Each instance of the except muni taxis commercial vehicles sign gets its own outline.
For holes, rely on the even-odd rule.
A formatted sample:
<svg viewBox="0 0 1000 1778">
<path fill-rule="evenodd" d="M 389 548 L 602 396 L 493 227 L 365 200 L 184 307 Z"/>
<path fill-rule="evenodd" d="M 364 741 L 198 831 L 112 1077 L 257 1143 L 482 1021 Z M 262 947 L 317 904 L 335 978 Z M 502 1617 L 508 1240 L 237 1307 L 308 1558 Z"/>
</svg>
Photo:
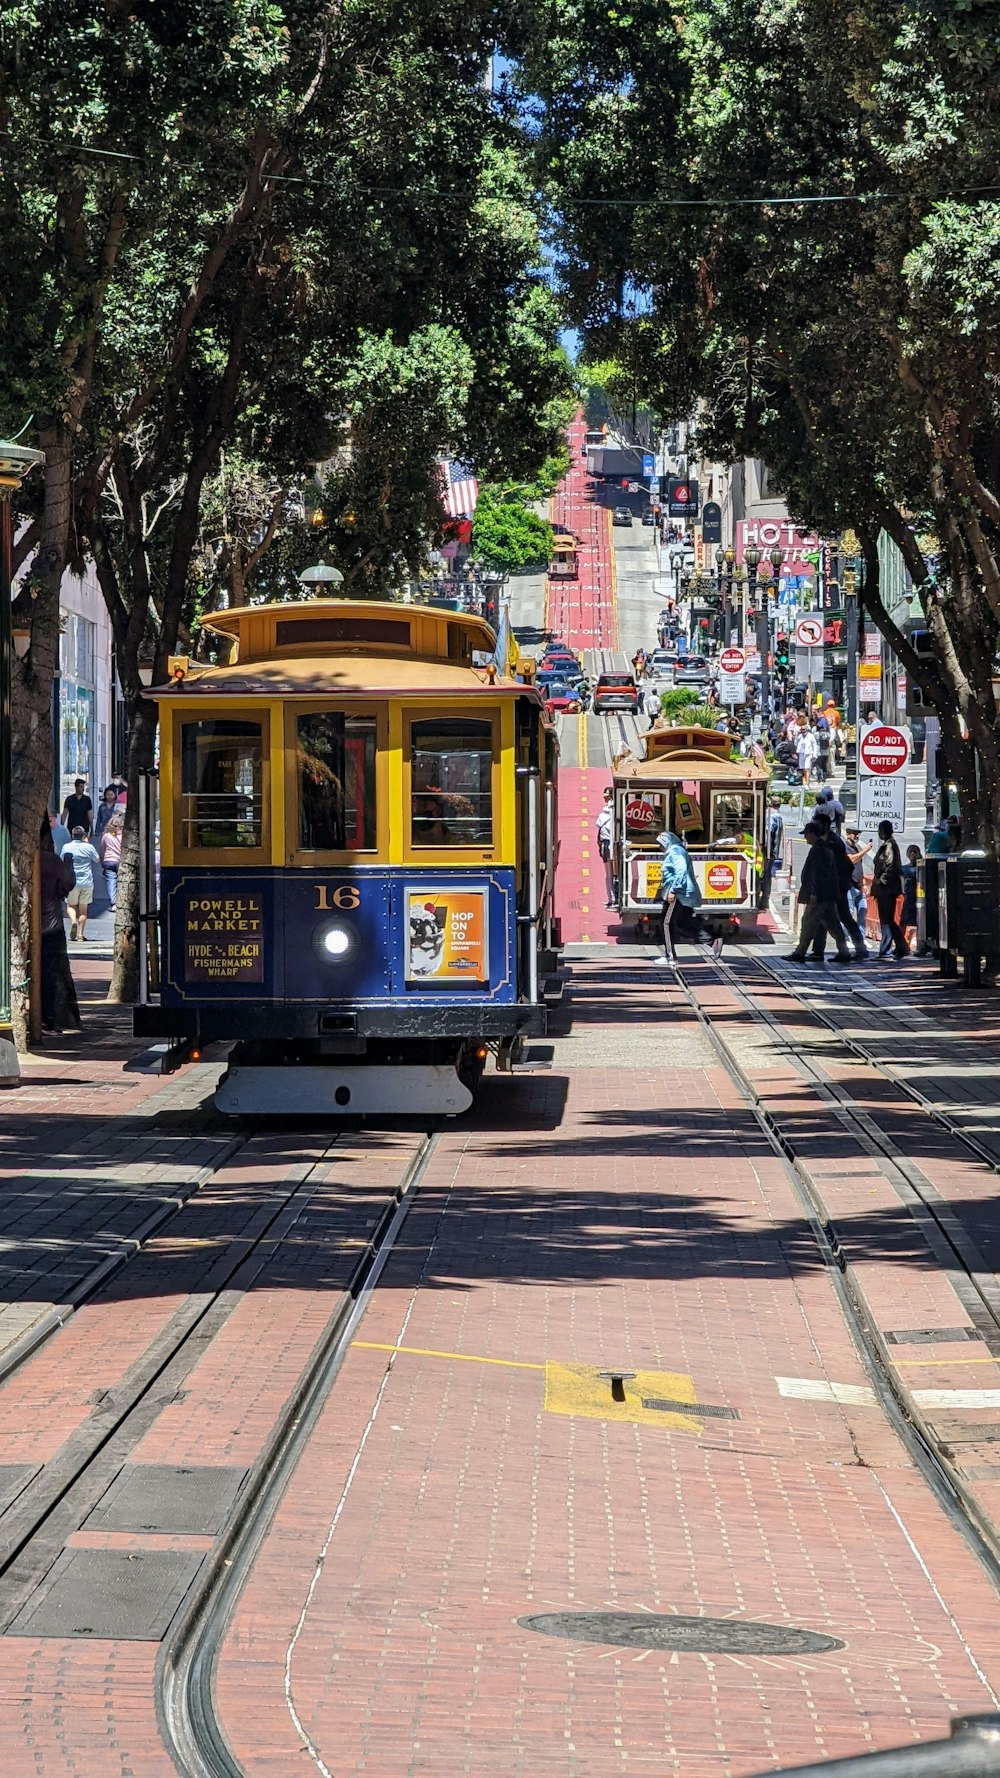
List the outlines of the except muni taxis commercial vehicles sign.
<svg viewBox="0 0 1000 1778">
<path fill-rule="evenodd" d="M 486 895 L 484 890 L 409 890 L 407 899 L 408 919 L 407 976 L 408 981 L 451 981 L 481 983 L 489 980 Z"/>
<path fill-rule="evenodd" d="M 880 821 L 889 820 L 897 830 L 904 826 L 906 810 L 906 772 L 909 759 L 909 748 L 906 736 L 892 725 L 876 723 L 861 734 L 858 749 L 859 775 L 859 799 L 858 810 L 859 826 L 865 833 L 876 834 Z"/>
</svg>

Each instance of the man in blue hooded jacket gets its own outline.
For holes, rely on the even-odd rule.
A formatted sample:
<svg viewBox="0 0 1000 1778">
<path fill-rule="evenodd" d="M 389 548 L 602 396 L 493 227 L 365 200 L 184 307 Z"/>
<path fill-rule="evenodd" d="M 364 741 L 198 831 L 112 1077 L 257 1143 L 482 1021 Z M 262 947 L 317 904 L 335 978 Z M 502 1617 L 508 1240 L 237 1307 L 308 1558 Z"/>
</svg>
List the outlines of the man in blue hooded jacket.
<svg viewBox="0 0 1000 1778">
<path fill-rule="evenodd" d="M 676 962 L 671 927 L 678 904 L 693 916 L 701 906 L 702 898 L 689 854 L 682 838 L 668 830 L 660 835 L 659 844 L 664 854 L 660 890 L 664 911 L 663 916 L 664 966 L 673 966 Z"/>
</svg>

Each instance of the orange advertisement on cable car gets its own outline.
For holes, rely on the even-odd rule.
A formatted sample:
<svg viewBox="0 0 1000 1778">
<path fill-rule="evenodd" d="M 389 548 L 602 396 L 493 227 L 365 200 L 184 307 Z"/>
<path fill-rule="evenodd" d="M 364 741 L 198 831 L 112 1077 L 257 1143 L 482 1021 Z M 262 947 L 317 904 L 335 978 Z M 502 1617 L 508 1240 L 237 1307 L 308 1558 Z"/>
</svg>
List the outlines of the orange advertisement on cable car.
<svg viewBox="0 0 1000 1778">
<path fill-rule="evenodd" d="M 409 890 L 407 900 L 408 916 L 407 980 L 415 982 L 449 980 L 482 983 L 489 979 L 487 935 L 486 892 L 482 890 L 434 890 Z"/>
</svg>

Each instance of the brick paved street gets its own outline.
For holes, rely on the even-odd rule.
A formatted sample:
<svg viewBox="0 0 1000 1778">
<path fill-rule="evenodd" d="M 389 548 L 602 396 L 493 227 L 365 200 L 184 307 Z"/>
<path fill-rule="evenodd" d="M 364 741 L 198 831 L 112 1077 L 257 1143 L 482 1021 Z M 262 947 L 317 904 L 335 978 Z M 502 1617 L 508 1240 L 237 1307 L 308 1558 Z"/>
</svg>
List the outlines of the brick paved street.
<svg viewBox="0 0 1000 1778">
<path fill-rule="evenodd" d="M 993 1590 L 920 1478 L 878 1407 L 780 1163 L 693 1029 L 668 1064 L 644 1066 L 642 1045 L 618 1054 L 613 991 L 568 1076 L 531 1081 L 529 1106 L 503 1082 L 490 1087 L 472 1129 L 446 1137 L 309 1453 L 286 1498 L 225 1647 L 218 1683 L 223 1723 L 246 1770 L 283 1773 L 305 1743 L 318 1771 L 608 1774 L 630 1769 L 744 1772 L 942 1732 L 951 1710 L 990 1707 L 1000 1680 Z M 843 1641 L 844 1648 L 802 1659 L 634 1650 L 555 1639 L 518 1624 L 530 1614 L 611 1610 L 787 1622 Z M 644 1408 L 633 1392 L 602 1414 L 581 1378 L 575 1411 L 564 1368 L 614 1369 L 660 1373 L 676 1411 Z M 594 962 L 584 968 L 592 991 L 615 986 L 654 1025 L 665 996 L 649 966 Z"/>
<path fill-rule="evenodd" d="M 569 982 L 540 1073 L 486 1078 L 475 1112 L 442 1132 L 399 1240 L 238 1602 L 219 1659 L 216 1693 L 222 1728 L 247 1774 L 564 1774 L 587 1778 L 638 1770 L 739 1775 L 945 1733 L 950 1714 L 997 1706 L 996 1591 L 891 1427 L 840 1308 L 791 1179 L 677 985 L 638 947 L 569 948 Z M 246 1142 L 203 1104 L 217 1069 L 206 1064 L 166 1080 L 121 1072 L 132 1045 L 123 1014 L 99 1005 L 106 965 L 89 959 L 88 1040 L 29 1062 L 25 1086 L 2 1101 L 6 1348 L 48 1312 L 71 1318 L 0 1385 L 1 1727 L 5 1775 L 159 1778 L 174 1769 L 157 1727 L 158 1659 L 174 1605 L 213 1549 L 227 1513 L 155 1502 L 152 1477 L 194 1475 L 233 1502 L 303 1373 L 413 1136 L 266 1133 Z M 771 1025 L 751 1019 L 729 975 L 689 960 L 698 994 L 819 1186 L 875 1325 L 894 1340 L 891 1362 L 984 1515 L 1000 1520 L 993 1395 L 1000 1335 L 983 1306 L 999 1296 L 992 1173 L 841 1044 L 801 1001 L 762 977 L 752 991 Z M 871 984 L 834 988 L 839 1019 L 906 1067 L 898 1030 L 914 1032 L 923 1068 L 985 1139 L 1000 1042 L 989 1004 L 971 1009 L 978 1064 L 964 1067 L 972 1029 L 928 969 L 913 970 L 895 1023 Z M 133 1564 L 151 1626 L 109 1634 L 98 1596 L 71 1588 L 82 1559 Z M 816 1062 L 918 1173 L 902 1175 L 820 1096 L 798 1060 Z M 969 1249 L 979 1310 L 911 1208 L 911 1177 Z M 72 1295 L 153 1217 L 167 1220 L 75 1315 Z M 792 1653 L 754 1643 L 754 1623 L 821 1638 Z M 674 1647 L 668 1624 L 680 1616 L 705 1627 L 708 1647 Z M 147 1486 L 145 1518 L 112 1505 L 131 1480 Z M 164 1593 L 164 1562 L 180 1563 L 179 1592 Z M 616 1643 L 610 1614 L 627 1614 L 630 1642 Z M 942 1337 L 905 1344 L 922 1327 Z"/>
</svg>

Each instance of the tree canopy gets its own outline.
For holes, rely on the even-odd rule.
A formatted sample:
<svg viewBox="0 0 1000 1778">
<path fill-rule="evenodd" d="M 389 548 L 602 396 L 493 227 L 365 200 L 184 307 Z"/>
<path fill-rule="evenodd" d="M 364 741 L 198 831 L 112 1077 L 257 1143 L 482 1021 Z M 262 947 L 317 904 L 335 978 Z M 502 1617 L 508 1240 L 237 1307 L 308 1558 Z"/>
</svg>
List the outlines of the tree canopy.
<svg viewBox="0 0 1000 1778">
<path fill-rule="evenodd" d="M 1000 142 L 1000 59 L 995 8 L 979 0 L 958 8 L 929 0 L 786 0 L 766 8 L 754 0 L 683 0 L 666 14 L 639 6 L 620 16 L 552 0 L 525 39 L 525 78 L 544 98 L 538 152 L 558 211 L 567 301 L 591 353 L 635 367 L 641 393 L 664 419 L 699 410 L 701 447 L 722 460 L 764 457 L 795 518 L 829 536 L 853 527 L 865 546 L 868 609 L 936 704 L 971 826 L 995 849 L 1000 841 L 1000 782 L 991 676 L 1000 628 L 1000 432 L 996 377 L 1000 209 L 991 193 Z M 935 664 L 927 670 L 894 627 L 879 597 L 876 540 L 883 528 L 895 539 L 921 589 L 934 640 Z"/>
<path fill-rule="evenodd" d="M 46 458 L 44 478 L 25 490 L 20 557 L 32 567 L 21 601 L 31 646 L 16 670 L 16 873 L 26 882 L 49 772 L 51 683 L 57 660 L 59 583 L 66 562 L 94 555 L 114 626 L 118 667 L 146 758 L 151 755 L 137 661 L 151 640 L 161 669 L 178 635 L 204 530 L 203 497 L 224 448 L 235 449 L 261 482 L 281 488 L 348 438 L 354 455 L 343 489 L 355 523 L 343 530 L 345 562 L 361 590 L 376 590 L 397 559 L 413 555 L 416 528 L 435 516 L 428 480 L 433 449 L 480 455 L 488 468 L 526 474 L 551 450 L 570 377 L 556 343 L 556 310 L 543 275 L 519 128 L 483 87 L 484 47 L 498 32 L 493 7 L 429 0 L 390 14 L 371 0 L 225 0 L 95 8 L 80 0 L 12 0 L 0 34 L 0 218 L 6 245 L 0 276 L 0 420 L 12 431 L 30 417 Z M 128 920 L 128 867 L 123 868 L 122 922 Z"/>
</svg>

